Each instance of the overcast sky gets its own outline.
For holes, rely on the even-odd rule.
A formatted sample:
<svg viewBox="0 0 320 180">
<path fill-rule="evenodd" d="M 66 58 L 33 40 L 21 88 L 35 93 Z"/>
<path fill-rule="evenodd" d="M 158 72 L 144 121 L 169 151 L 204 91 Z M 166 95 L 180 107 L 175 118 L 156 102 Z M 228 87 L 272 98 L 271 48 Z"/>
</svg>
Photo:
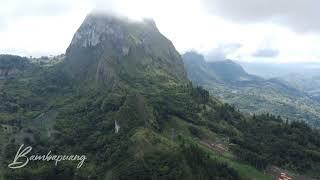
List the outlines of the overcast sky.
<svg viewBox="0 0 320 180">
<path fill-rule="evenodd" d="M 98 9 L 108 12 L 113 12 L 125 15 L 135 19 L 140 19 L 144 17 L 150 17 L 154 19 L 160 31 L 172 41 L 180 53 L 193 49 L 213 58 L 228 58 L 245 61 L 276 62 L 320 62 L 320 10 L 320 1 L 316 0 L 216 0 L 30 0 L 26 1 L 20 0 L 0 0 L 0 54 L 16 54 L 26 56 L 56 55 L 64 53 L 70 42 L 74 33 L 80 25 L 86 15 L 94 9 Z"/>
</svg>

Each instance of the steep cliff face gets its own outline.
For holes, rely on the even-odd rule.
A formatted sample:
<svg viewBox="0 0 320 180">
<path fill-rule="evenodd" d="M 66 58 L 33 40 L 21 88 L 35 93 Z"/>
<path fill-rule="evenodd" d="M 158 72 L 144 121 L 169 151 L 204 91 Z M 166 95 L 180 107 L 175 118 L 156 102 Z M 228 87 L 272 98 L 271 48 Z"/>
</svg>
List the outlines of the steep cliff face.
<svg viewBox="0 0 320 180">
<path fill-rule="evenodd" d="M 120 17 L 116 17 L 111 15 L 95 14 L 88 14 L 83 23 L 75 34 L 69 47 L 66 52 L 66 59 L 65 63 L 68 73 L 74 78 L 90 80 L 100 84 L 110 86 L 119 81 L 132 83 L 147 79 L 154 79 L 168 81 L 186 81 L 186 74 L 183 67 L 183 61 L 171 42 L 160 33 L 152 20 L 146 20 L 139 22 Z"/>
</svg>

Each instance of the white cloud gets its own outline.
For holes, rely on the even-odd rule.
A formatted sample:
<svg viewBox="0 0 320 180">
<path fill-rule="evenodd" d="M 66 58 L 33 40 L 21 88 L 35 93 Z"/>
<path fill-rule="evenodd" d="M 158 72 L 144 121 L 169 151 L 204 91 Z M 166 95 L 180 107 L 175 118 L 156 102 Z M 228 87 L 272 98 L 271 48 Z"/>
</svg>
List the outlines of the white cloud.
<svg viewBox="0 0 320 180">
<path fill-rule="evenodd" d="M 158 27 L 163 34 L 172 40 L 178 50 L 182 53 L 191 49 L 207 54 L 226 44 L 241 44 L 241 47 L 235 51 L 222 52 L 226 57 L 241 60 L 251 61 L 264 60 L 261 58 L 252 56 L 258 49 L 276 49 L 280 52 L 278 57 L 269 57 L 268 61 L 286 62 L 295 61 L 319 61 L 320 57 L 320 53 L 319 49 L 320 39 L 318 34 L 303 34 L 297 33 L 290 29 L 290 26 L 282 25 L 276 22 L 263 20 L 267 13 L 261 12 L 261 17 L 254 18 L 242 23 L 244 17 L 252 15 L 250 14 L 244 16 L 241 21 L 229 16 L 240 14 L 241 8 L 238 13 L 230 11 L 217 14 L 207 11 L 208 8 L 212 9 L 217 8 L 221 11 L 224 9 L 230 10 L 229 5 L 222 5 L 214 7 L 215 3 L 204 4 L 197 0 L 109 0 L 59 0 L 55 1 L 47 0 L 32 0 L 28 1 L 10 0 L 5 0 L 1 2 L 0 11 L 0 53 L 16 53 L 22 55 L 30 55 L 37 56 L 64 53 L 72 38 L 73 34 L 80 25 L 86 15 L 94 8 L 107 12 L 114 12 L 126 15 L 135 19 L 140 19 L 145 16 L 154 18 Z M 256 6 L 256 2 L 252 2 L 252 6 Z M 212 2 L 219 2 L 219 0 L 215 0 Z M 301 8 L 306 8 L 306 6 L 301 6 Z"/>
<path fill-rule="evenodd" d="M 273 58 L 279 56 L 279 50 L 275 49 L 259 49 L 253 54 L 254 57 L 258 57 Z"/>
<path fill-rule="evenodd" d="M 228 59 L 228 56 L 230 56 L 235 53 L 243 46 L 240 44 L 221 44 L 216 48 L 211 49 L 206 55 L 207 59 L 207 60 L 211 60 L 215 61 L 216 60 L 221 60 Z"/>
<path fill-rule="evenodd" d="M 211 13 L 233 21 L 239 23 L 247 23 L 269 21 L 289 26 L 291 28 L 295 31 L 301 32 L 316 31 L 320 31 L 320 21 L 319 23 L 320 10 L 319 12 L 320 2 L 317 0 L 240 0 L 203 0 L 206 7 Z"/>
<path fill-rule="evenodd" d="M 55 2 L 57 4 L 52 4 L 52 2 L 45 3 L 45 1 L 32 0 L 27 2 L 31 5 L 21 2 L 13 0 L 7 3 L 7 7 L 1 5 L 0 9 L 1 14 L 0 19 L 0 24 L 3 23 L 4 27 L 0 31 L 0 37 L 1 41 L 0 46 L 0 53 L 9 54 L 16 54 L 26 56 L 38 56 L 64 53 L 74 33 L 79 26 L 86 15 L 91 10 L 87 9 L 87 2 L 78 2 L 76 8 L 74 8 L 60 0 Z M 53 9 L 49 10 L 51 6 Z M 9 10 L 1 11 L 7 9 Z"/>
</svg>

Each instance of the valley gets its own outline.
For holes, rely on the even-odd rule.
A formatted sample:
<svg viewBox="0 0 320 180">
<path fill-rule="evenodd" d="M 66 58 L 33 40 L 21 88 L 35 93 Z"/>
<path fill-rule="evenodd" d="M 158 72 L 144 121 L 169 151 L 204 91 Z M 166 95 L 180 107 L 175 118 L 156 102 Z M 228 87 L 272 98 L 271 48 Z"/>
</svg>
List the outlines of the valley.
<svg viewBox="0 0 320 180">
<path fill-rule="evenodd" d="M 320 109 L 320 104 L 315 97 L 311 96 L 308 92 L 304 91 L 296 86 L 277 78 L 267 79 L 254 75 L 248 74 L 241 66 L 230 60 L 224 60 L 216 61 L 212 60 L 207 62 L 202 55 L 195 52 L 188 52 L 183 56 L 188 75 L 191 81 L 196 84 L 204 87 L 210 91 L 215 96 L 217 96 L 226 102 L 235 106 L 246 113 L 252 114 L 271 113 L 282 116 L 285 119 L 298 120 L 307 121 L 311 126 L 319 127 Z"/>
</svg>

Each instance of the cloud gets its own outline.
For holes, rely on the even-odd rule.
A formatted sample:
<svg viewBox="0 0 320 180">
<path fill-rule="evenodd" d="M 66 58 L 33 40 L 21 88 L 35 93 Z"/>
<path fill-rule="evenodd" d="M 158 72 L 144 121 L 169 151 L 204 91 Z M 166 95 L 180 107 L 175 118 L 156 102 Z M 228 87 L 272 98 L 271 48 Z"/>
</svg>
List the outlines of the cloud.
<svg viewBox="0 0 320 180">
<path fill-rule="evenodd" d="M 0 22 L 0 31 L 4 29 L 6 26 L 5 22 L 1 21 Z"/>
<path fill-rule="evenodd" d="M 263 58 L 252 56 L 258 49 L 276 49 L 281 52 L 273 61 L 319 61 L 320 57 L 319 50 L 320 38 L 319 34 L 302 34 L 293 32 L 288 28 L 278 24 L 264 23 L 270 21 L 287 25 L 297 31 L 310 31 L 320 30 L 319 25 L 320 21 L 316 20 L 319 16 L 316 1 L 306 0 L 260 0 L 192 0 L 185 1 L 177 0 L 61 0 L 2 0 L 0 8 L 0 53 L 15 52 L 21 55 L 43 55 L 63 53 L 69 44 L 74 33 L 81 24 L 86 15 L 94 8 L 107 13 L 113 12 L 122 14 L 134 19 L 138 19 L 142 17 L 150 17 L 154 19 L 160 31 L 173 42 L 178 51 L 184 52 L 190 49 L 194 49 L 215 59 L 238 59 L 262 61 Z M 271 52 L 262 54 L 271 56 Z M 256 53 L 259 57 L 262 53 Z M 272 58 L 266 58 L 269 62 Z M 202 5 L 204 1 L 206 6 Z"/>
<path fill-rule="evenodd" d="M 67 12 L 73 7 L 72 5 L 78 1 L 73 0 L 69 0 L 67 1 L 63 0 L 47 1 L 31 0 L 27 1 L 23 1 L 11 0 L 10 3 L 12 3 L 13 7 L 9 14 L 11 17 L 14 16 L 18 17 L 25 16 L 54 16 L 63 14 Z"/>
<path fill-rule="evenodd" d="M 206 59 L 210 61 L 221 60 L 227 59 L 227 56 L 233 53 L 242 47 L 242 45 L 240 44 L 234 43 L 236 44 L 221 44 L 216 48 L 212 49 L 208 54 L 207 52 Z"/>
<path fill-rule="evenodd" d="M 79 3 L 75 0 L 67 0 L 69 1 L 61 0 L 56 0 L 52 1 L 44 0 L 31 0 L 27 1 L 13 0 L 9 0 L 11 1 L 6 1 L 1 4 L 0 9 L 0 30 L 6 28 L 10 25 L 13 24 L 18 21 L 29 18 L 38 17 L 56 16 L 65 15 L 71 11 L 75 3 Z"/>
<path fill-rule="evenodd" d="M 252 55 L 255 57 L 269 58 L 273 58 L 278 57 L 280 53 L 279 54 L 279 50 L 275 49 L 259 49 Z"/>
<path fill-rule="evenodd" d="M 285 25 L 291 28 L 295 31 L 300 32 L 320 32 L 320 20 L 319 22 L 320 13 L 319 9 L 320 5 L 320 0 L 203 0 L 205 6 L 209 12 L 213 14 L 235 22 L 242 23 L 254 23 L 259 22 L 270 21 L 279 24 Z"/>
</svg>

